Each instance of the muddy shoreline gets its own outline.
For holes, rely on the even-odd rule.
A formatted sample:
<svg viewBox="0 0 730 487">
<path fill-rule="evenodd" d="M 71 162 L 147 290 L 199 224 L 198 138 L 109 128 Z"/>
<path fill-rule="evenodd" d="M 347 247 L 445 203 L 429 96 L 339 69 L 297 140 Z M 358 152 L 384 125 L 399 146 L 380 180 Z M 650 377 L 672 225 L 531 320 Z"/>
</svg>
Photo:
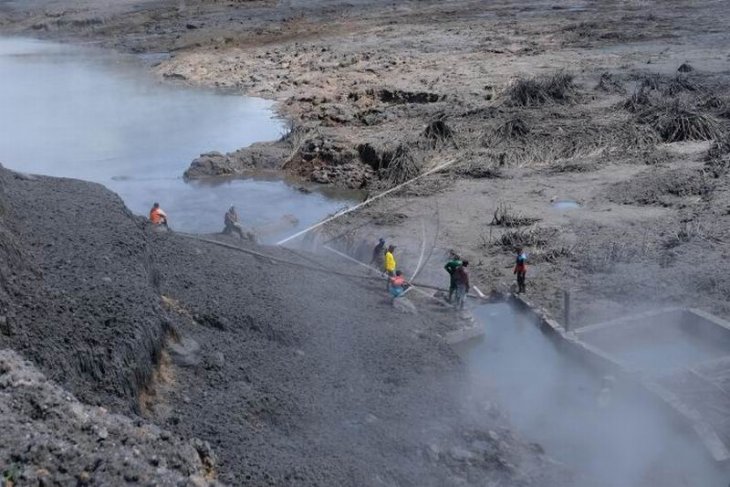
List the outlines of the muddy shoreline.
<svg viewBox="0 0 730 487">
<path fill-rule="evenodd" d="M 241 2 L 229 5 L 198 0 L 175 6 L 163 1 L 68 6 L 60 1 L 19 6 L 6 1 L 2 7 L 2 32 L 96 43 L 126 52 L 173 54 L 152 68 L 164 79 L 225 89 L 276 100 L 278 113 L 292 121 L 291 135 L 284 140 L 198 161 L 188 175 L 239 174 L 254 166 L 277 167 L 305 179 L 376 192 L 389 186 L 410 168 L 417 171 L 453 156 L 460 161 L 450 172 L 430 177 L 410 193 L 386 199 L 346 222 L 362 229 L 359 238 L 371 240 L 383 232 L 401 241 L 413 230 L 406 225 L 373 225 L 376 218 L 424 198 L 431 205 L 437 204 L 448 227 L 436 245 L 445 252 L 451 248 L 482 262 L 476 270 L 484 288 L 507 289 L 511 283 L 508 248 L 483 240 L 518 237 L 535 257 L 530 292 L 535 300 L 560 317 L 560 291 L 569 288 L 578 295 L 575 322 L 588 324 L 619 313 L 670 304 L 701 306 L 727 317 L 728 278 L 703 262 L 723 262 L 721 247 L 729 232 L 725 144 L 712 157 L 707 150 L 713 140 L 727 138 L 728 37 L 721 26 L 727 13 L 719 3 L 661 2 L 617 8 L 579 3 L 558 6 L 542 2 L 522 4 L 483 2 L 402 2 L 395 6 L 382 2 Z M 681 103 L 698 116 L 711 118 L 712 129 L 674 143 L 632 108 L 639 93 L 639 107 L 659 110 L 665 101 Z M 574 78 L 565 99 L 537 99 L 526 104 L 509 94 L 516 81 L 555 74 L 560 69 Z M 539 225 L 514 229 L 489 225 L 496 210 L 505 206 Z M 551 199 L 577 199 L 583 208 L 573 213 L 554 214 Z M 422 210 L 397 210 L 403 222 L 423 218 Z M 684 178 L 678 188 L 666 182 Z M 403 170 L 389 168 L 394 160 Z M 479 225 L 459 225 L 468 219 Z"/>
</svg>

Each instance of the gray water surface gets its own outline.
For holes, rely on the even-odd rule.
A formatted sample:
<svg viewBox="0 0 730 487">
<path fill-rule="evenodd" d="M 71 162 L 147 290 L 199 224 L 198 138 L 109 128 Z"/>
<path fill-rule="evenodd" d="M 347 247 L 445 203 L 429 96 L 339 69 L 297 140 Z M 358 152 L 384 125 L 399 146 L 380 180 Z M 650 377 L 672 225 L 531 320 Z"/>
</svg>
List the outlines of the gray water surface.
<svg viewBox="0 0 730 487">
<path fill-rule="evenodd" d="M 188 184 L 180 178 L 191 161 L 201 153 L 213 150 L 231 151 L 258 141 L 277 139 L 281 135 L 282 125 L 273 115 L 270 101 L 162 84 L 153 78 L 136 58 L 112 54 L 106 51 L 26 39 L 0 38 L 0 163 L 9 168 L 24 172 L 82 179 L 101 183 L 119 194 L 133 212 L 146 215 L 155 200 L 168 212 L 173 229 L 191 232 L 221 231 L 223 214 L 230 204 L 236 204 L 245 226 L 265 226 L 279 222 L 284 214 L 292 214 L 300 223 L 269 235 L 269 239 L 296 231 L 351 203 L 355 195 L 312 193 L 306 195 L 284 181 L 275 179 L 246 179 Z"/>
</svg>

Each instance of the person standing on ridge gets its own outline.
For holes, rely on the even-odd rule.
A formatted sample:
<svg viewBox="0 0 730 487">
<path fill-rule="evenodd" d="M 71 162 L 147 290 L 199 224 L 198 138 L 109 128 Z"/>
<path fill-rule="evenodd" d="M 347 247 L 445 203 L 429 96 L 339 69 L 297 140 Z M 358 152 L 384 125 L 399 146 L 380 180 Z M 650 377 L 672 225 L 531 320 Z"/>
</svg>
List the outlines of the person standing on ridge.
<svg viewBox="0 0 730 487">
<path fill-rule="evenodd" d="M 444 267 L 450 277 L 449 292 L 447 300 L 449 303 L 452 300 L 453 294 L 456 290 L 456 283 L 454 274 L 457 268 L 462 265 L 462 262 L 456 254 L 453 254 L 451 260 L 448 261 Z"/>
<path fill-rule="evenodd" d="M 387 250 L 384 255 L 384 269 L 386 273 L 389 277 L 393 277 L 395 275 L 396 267 L 396 261 L 394 257 L 393 253 L 396 247 L 395 245 L 389 245 Z"/>
<path fill-rule="evenodd" d="M 370 264 L 374 266 L 379 269 L 382 269 L 384 265 L 384 254 L 385 240 L 382 238 L 380 238 L 377 245 L 374 247 Z"/>
<path fill-rule="evenodd" d="M 240 238 L 243 239 L 244 235 L 241 225 L 239 221 L 239 217 L 234 206 L 232 205 L 225 214 L 224 219 L 224 223 L 225 227 L 222 233 L 227 235 L 233 232 L 238 233 Z"/>
<path fill-rule="evenodd" d="M 153 225 L 160 225 L 166 227 L 168 226 L 168 219 L 166 214 L 160 207 L 159 203 L 156 201 L 150 211 L 149 218 Z"/>
<path fill-rule="evenodd" d="M 466 269 L 470 263 L 465 259 L 454 271 L 454 278 L 456 287 L 455 290 L 455 308 L 461 311 L 464 307 L 465 298 L 470 289 L 470 285 L 468 273 Z"/>
<path fill-rule="evenodd" d="M 518 290 L 518 294 L 526 292 L 526 277 L 527 267 L 526 263 L 527 259 L 527 254 L 522 251 L 524 250 L 520 247 L 516 249 L 516 259 L 515 266 L 513 272 L 517 278 Z"/>
</svg>

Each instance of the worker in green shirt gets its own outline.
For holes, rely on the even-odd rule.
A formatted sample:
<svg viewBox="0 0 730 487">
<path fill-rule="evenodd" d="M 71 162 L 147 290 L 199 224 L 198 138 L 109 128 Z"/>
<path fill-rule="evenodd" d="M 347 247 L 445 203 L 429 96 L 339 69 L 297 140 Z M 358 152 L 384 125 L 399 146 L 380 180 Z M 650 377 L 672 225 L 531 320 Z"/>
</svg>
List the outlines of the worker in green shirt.
<svg viewBox="0 0 730 487">
<path fill-rule="evenodd" d="M 458 256 L 454 255 L 451 260 L 447 262 L 444 268 L 449 274 L 450 278 L 449 292 L 447 302 L 451 302 L 453 294 L 456 290 L 457 285 L 455 277 L 455 273 L 456 269 L 462 266 L 462 261 Z"/>
</svg>

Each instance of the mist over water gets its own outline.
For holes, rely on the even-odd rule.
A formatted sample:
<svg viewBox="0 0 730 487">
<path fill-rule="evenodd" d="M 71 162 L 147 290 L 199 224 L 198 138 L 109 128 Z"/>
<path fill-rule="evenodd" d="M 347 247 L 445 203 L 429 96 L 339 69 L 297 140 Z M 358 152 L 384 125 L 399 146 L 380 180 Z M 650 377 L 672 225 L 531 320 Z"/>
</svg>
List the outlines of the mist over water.
<svg viewBox="0 0 730 487">
<path fill-rule="evenodd" d="M 0 163 L 11 169 L 31 173 L 83 179 L 101 183 L 119 194 L 134 213 L 146 214 L 155 200 L 169 213 L 173 229 L 195 232 L 213 232 L 222 230 L 223 213 L 232 204 L 237 205 L 244 225 L 255 226 L 276 222 L 287 213 L 293 214 L 300 224 L 286 230 L 285 234 L 314 222 L 352 201 L 353 195 L 304 194 L 282 180 L 235 180 L 218 183 L 186 183 L 180 178 L 191 161 L 201 153 L 213 150 L 228 152 L 258 141 L 277 139 L 282 133 L 282 124 L 273 117 L 271 101 L 173 86 L 156 81 L 135 58 L 117 55 L 104 51 L 33 40 L 0 38 Z"/>
<path fill-rule="evenodd" d="M 551 457 L 577 472 L 576 485 L 603 487 L 663 486 L 667 487 L 692 486 L 728 486 L 730 476 L 711 461 L 699 439 L 685 426 L 674 422 L 657 403 L 630 387 L 605 376 L 580 362 L 561 353 L 549 339 L 543 335 L 529 317 L 504 304 L 477 307 L 474 311 L 477 321 L 484 324 L 486 334 L 481 341 L 462 346 L 460 351 L 467 365 L 472 387 L 494 394 L 493 400 L 506 411 L 512 424 L 525 440 L 539 443 Z"/>
</svg>

